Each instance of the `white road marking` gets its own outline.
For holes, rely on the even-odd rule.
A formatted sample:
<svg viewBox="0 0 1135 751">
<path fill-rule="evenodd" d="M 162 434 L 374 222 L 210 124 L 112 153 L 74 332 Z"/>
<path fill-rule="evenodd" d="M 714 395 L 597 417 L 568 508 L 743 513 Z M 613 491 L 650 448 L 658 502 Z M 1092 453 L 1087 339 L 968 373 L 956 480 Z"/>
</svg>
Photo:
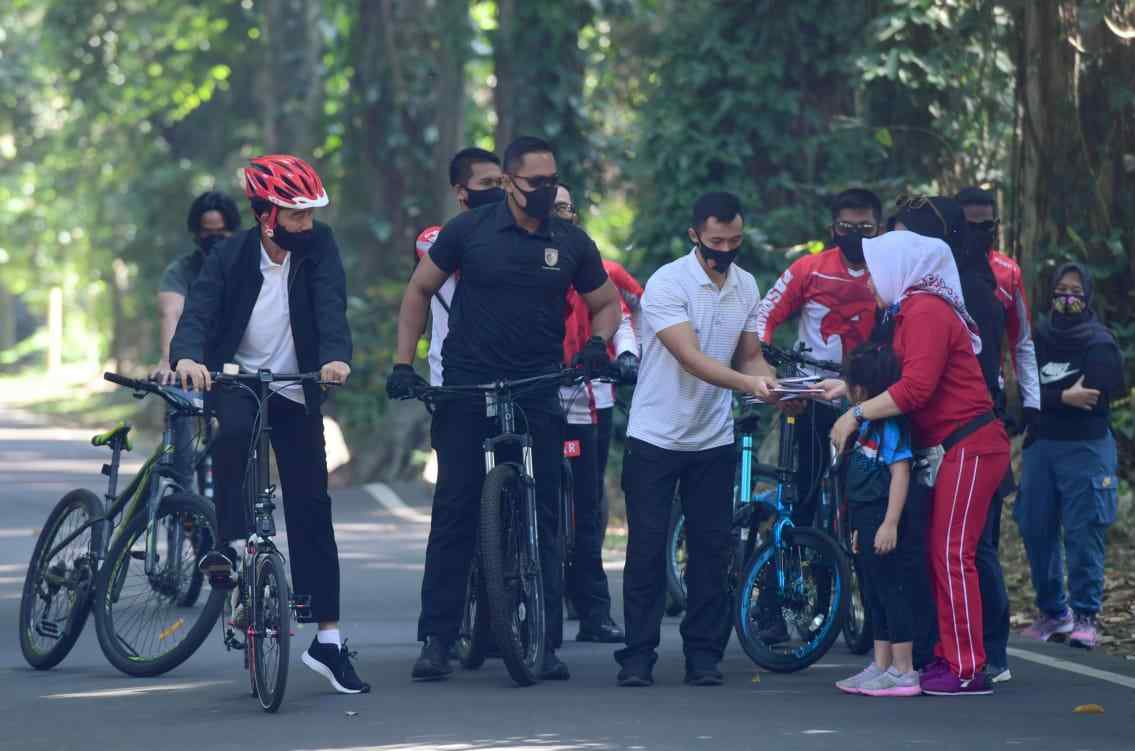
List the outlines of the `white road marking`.
<svg viewBox="0 0 1135 751">
<path fill-rule="evenodd" d="M 1066 660 L 1018 648 L 1009 647 L 1007 651 L 1010 656 L 1064 671 L 1098 679 L 1128 688 L 1135 689 L 1135 678 L 1104 670 L 1082 665 Z"/>
<path fill-rule="evenodd" d="M 210 686 L 228 684 L 234 682 L 230 680 L 224 681 L 204 681 L 167 684 L 159 684 L 126 688 L 117 688 L 80 692 L 51 694 L 40 697 L 48 699 L 75 699 L 128 697 L 151 693 L 184 690 L 190 690 Z"/>
<path fill-rule="evenodd" d="M 364 485 L 364 490 L 369 494 L 389 512 L 400 519 L 416 523 L 427 524 L 431 523 L 431 516 L 420 512 L 407 505 L 398 495 L 395 491 L 386 484 L 381 482 Z"/>
</svg>

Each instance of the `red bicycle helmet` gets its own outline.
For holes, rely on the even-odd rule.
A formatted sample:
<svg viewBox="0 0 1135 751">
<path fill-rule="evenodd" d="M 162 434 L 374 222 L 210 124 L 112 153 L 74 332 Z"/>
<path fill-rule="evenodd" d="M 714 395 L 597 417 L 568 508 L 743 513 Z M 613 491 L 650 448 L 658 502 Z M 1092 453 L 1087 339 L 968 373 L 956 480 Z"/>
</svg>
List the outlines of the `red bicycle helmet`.
<svg viewBox="0 0 1135 751">
<path fill-rule="evenodd" d="M 249 166 L 242 171 L 246 196 L 251 199 L 261 199 L 274 205 L 265 227 L 270 237 L 274 230 L 278 208 L 301 209 L 315 208 L 328 205 L 329 199 L 319 176 L 306 161 L 291 155 L 267 155 L 251 158 Z"/>
</svg>

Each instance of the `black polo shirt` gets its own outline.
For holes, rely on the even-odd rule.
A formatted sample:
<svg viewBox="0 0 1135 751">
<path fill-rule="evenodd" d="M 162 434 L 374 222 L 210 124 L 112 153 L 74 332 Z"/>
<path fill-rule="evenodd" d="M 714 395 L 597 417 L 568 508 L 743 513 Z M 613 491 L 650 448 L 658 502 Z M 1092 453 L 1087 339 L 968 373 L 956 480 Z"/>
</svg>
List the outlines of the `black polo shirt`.
<svg viewBox="0 0 1135 751">
<path fill-rule="evenodd" d="M 597 247 L 584 231 L 575 225 L 552 216 L 533 234 L 517 225 L 506 201 L 460 214 L 444 226 L 429 253 L 432 260 L 443 272 L 460 274 L 450 313 L 449 332 L 442 349 L 444 380 L 447 385 L 477 383 L 499 378 L 522 378 L 555 370 L 562 361 L 565 332 L 566 294 L 571 285 L 583 295 L 599 288 L 607 278 Z"/>
</svg>

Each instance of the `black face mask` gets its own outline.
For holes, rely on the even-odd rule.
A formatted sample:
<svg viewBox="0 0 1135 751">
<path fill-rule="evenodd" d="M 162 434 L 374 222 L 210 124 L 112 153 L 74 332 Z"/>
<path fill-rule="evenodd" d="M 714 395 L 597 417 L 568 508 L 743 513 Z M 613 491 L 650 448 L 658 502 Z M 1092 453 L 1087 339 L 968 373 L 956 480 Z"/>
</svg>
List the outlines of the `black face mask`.
<svg viewBox="0 0 1135 751">
<path fill-rule="evenodd" d="M 557 190 L 557 186 L 553 185 L 548 187 L 536 189 L 532 191 L 526 191 L 517 186 L 517 190 L 524 195 L 526 202 L 525 206 L 521 207 L 525 214 L 534 219 L 543 220 L 549 217 Z"/>
<path fill-rule="evenodd" d="M 712 266 L 715 271 L 722 274 L 726 274 L 730 266 L 735 260 L 739 253 L 739 248 L 731 251 L 721 251 L 709 248 L 698 237 L 698 251 L 707 263 L 712 261 Z"/>
<path fill-rule="evenodd" d="M 970 236 L 973 249 L 978 254 L 986 254 L 992 247 L 995 240 L 995 232 L 976 229 L 971 225 L 970 230 Z"/>
<path fill-rule="evenodd" d="M 196 237 L 196 243 L 203 254 L 208 255 L 212 249 L 226 238 L 225 234 L 214 233 Z"/>
<path fill-rule="evenodd" d="M 314 229 L 311 229 L 299 232 L 290 232 L 277 223 L 274 229 L 274 233 L 271 238 L 281 249 L 291 252 L 301 253 L 307 250 L 310 246 L 314 238 Z"/>
<path fill-rule="evenodd" d="M 467 197 L 466 201 L 467 205 L 470 209 L 475 209 L 487 205 L 498 203 L 504 200 L 506 196 L 506 192 L 502 188 L 497 187 L 480 190 L 476 190 L 466 187 Z"/>
<path fill-rule="evenodd" d="M 847 261 L 853 264 L 861 264 L 865 263 L 863 247 L 863 241 L 864 237 L 861 233 L 855 232 L 850 232 L 844 235 L 835 234 L 834 237 L 836 243 Z"/>
</svg>

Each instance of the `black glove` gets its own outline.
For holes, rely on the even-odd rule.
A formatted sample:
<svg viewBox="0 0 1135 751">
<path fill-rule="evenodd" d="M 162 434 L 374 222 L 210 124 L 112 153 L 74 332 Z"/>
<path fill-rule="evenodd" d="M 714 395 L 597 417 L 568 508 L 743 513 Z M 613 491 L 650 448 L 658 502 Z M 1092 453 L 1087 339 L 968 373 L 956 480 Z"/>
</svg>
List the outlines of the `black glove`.
<svg viewBox="0 0 1135 751">
<path fill-rule="evenodd" d="M 413 367 L 407 364 L 396 364 L 392 370 L 386 381 L 386 394 L 389 399 L 396 400 L 405 400 L 415 398 L 417 389 L 426 382 L 417 374 Z"/>
<path fill-rule="evenodd" d="M 638 356 L 630 352 L 624 352 L 617 357 L 616 366 L 618 376 L 619 383 L 631 385 L 636 383 L 640 360 Z"/>
<path fill-rule="evenodd" d="M 574 364 L 583 366 L 585 381 L 605 375 L 610 365 L 610 360 L 606 344 L 601 337 L 593 336 L 585 344 L 575 359 Z"/>
</svg>

